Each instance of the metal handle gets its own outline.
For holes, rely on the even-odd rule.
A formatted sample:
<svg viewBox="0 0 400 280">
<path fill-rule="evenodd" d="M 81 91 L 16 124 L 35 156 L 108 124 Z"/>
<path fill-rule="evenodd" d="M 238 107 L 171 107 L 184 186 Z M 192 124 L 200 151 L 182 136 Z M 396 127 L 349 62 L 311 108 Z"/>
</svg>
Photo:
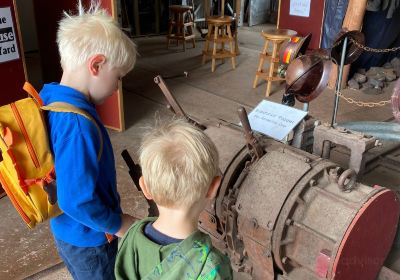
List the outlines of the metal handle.
<svg viewBox="0 0 400 280">
<path fill-rule="evenodd" d="M 240 120 L 242 124 L 243 129 L 244 129 L 246 134 L 251 133 L 252 133 L 251 127 L 249 121 L 247 114 L 247 112 L 245 108 L 243 107 L 239 107 L 238 112 Z"/>
<path fill-rule="evenodd" d="M 166 99 L 168 104 L 167 107 L 168 108 L 176 115 L 185 119 L 189 122 L 197 127 L 202 130 L 205 130 L 206 128 L 205 126 L 199 123 L 188 116 L 186 114 L 181 107 L 165 83 L 164 79 L 159 75 L 154 78 L 154 82 L 159 86 L 164 95 Z M 188 72 L 184 72 L 185 75 Z"/>
<path fill-rule="evenodd" d="M 354 187 L 356 181 L 357 173 L 352 169 L 347 169 L 341 174 L 338 180 L 338 184 L 339 188 L 343 191 L 351 191 Z"/>
<path fill-rule="evenodd" d="M 244 107 L 239 107 L 238 111 L 239 117 L 243 127 L 247 144 L 250 154 L 252 157 L 252 162 L 261 158 L 263 154 L 263 150 L 257 139 L 253 134 L 246 111 Z"/>
<path fill-rule="evenodd" d="M 159 75 L 154 78 L 154 82 L 159 86 L 163 93 L 167 101 L 169 106 L 168 107 L 177 115 L 181 117 L 188 118 L 187 116 L 174 97 L 165 83 L 163 79 L 160 75 Z"/>
</svg>

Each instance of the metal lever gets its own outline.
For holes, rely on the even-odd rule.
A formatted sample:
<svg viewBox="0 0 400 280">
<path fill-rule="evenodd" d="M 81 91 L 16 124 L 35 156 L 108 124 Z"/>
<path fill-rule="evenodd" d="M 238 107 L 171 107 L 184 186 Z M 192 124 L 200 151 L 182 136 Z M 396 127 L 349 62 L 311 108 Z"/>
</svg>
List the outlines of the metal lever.
<svg viewBox="0 0 400 280">
<path fill-rule="evenodd" d="M 169 109 L 175 114 L 186 119 L 186 120 L 202 130 L 206 130 L 206 127 L 200 124 L 186 115 L 186 114 L 180 106 L 173 95 L 170 91 L 165 82 L 163 78 L 159 75 L 154 78 L 154 82 L 159 86 L 164 95 L 166 99 L 168 104 L 167 107 Z"/>
<path fill-rule="evenodd" d="M 139 180 L 142 174 L 140 165 L 135 163 L 131 157 L 128 151 L 126 149 L 122 151 L 121 155 L 123 158 L 129 169 L 129 173 L 134 184 L 139 192 L 141 192 L 141 189 L 139 184 Z M 150 200 L 146 199 L 148 206 L 148 216 L 152 217 L 154 216 L 158 216 L 159 212 L 157 206 L 153 200 Z"/>
<path fill-rule="evenodd" d="M 251 128 L 247 114 L 247 113 L 244 107 L 239 107 L 238 111 L 239 117 L 243 127 L 247 144 L 247 146 L 252 157 L 252 161 L 260 159 L 264 153 L 264 152 L 256 137 L 255 137 Z"/>
<path fill-rule="evenodd" d="M 166 99 L 168 104 L 167 107 L 175 114 L 181 117 L 188 119 L 188 117 L 187 116 L 174 97 L 165 83 L 164 79 L 159 75 L 154 78 L 154 82 L 159 86 L 164 95 Z"/>
<path fill-rule="evenodd" d="M 140 165 L 135 163 L 131 157 L 129 153 L 125 148 L 121 153 L 121 155 L 129 169 L 129 174 L 134 184 L 139 192 L 141 191 L 139 184 L 139 180 L 142 174 Z"/>
</svg>

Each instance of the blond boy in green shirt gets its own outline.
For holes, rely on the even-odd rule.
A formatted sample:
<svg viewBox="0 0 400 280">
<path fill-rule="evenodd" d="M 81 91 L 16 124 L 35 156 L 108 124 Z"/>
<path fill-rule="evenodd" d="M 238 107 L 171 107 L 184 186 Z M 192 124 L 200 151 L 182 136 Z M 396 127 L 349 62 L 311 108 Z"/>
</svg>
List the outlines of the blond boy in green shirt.
<svg viewBox="0 0 400 280">
<path fill-rule="evenodd" d="M 165 280 L 174 279 L 232 279 L 232 271 L 228 258 L 212 246 L 210 237 L 206 234 L 199 231 L 197 226 L 200 213 L 204 208 L 207 200 L 216 196 L 221 180 L 218 164 L 218 154 L 215 146 L 205 133 L 183 120 L 174 120 L 165 124 L 159 125 L 146 135 L 142 144 L 140 158 L 143 175 L 140 179 L 140 186 L 146 198 L 154 200 L 159 210 L 159 217 L 145 219 L 135 223 L 124 237 L 120 244 L 116 262 L 115 271 L 116 279 L 161 279 Z"/>
</svg>

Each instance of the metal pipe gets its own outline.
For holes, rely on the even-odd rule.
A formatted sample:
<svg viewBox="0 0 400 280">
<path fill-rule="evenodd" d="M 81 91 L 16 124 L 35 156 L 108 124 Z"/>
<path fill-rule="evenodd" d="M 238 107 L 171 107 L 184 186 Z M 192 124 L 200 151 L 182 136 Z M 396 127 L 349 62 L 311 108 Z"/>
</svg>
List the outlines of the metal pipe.
<svg viewBox="0 0 400 280">
<path fill-rule="evenodd" d="M 304 111 L 308 112 L 309 110 L 309 102 L 307 102 L 303 104 L 303 111 Z"/>
<path fill-rule="evenodd" d="M 348 37 L 345 37 L 344 40 L 342 49 L 340 65 L 339 69 L 339 73 L 336 86 L 334 104 L 334 110 L 331 123 L 331 127 L 333 127 L 336 122 L 336 118 L 338 109 L 339 99 L 339 94 L 341 87 L 343 72 L 344 64 L 346 53 L 347 45 L 348 41 Z"/>
<path fill-rule="evenodd" d="M 347 122 L 338 124 L 338 126 L 342 127 L 376 137 L 377 138 L 382 140 L 395 141 L 400 141 L 400 124 L 396 123 L 386 122 L 382 122 L 365 121 L 361 122 Z"/>
</svg>

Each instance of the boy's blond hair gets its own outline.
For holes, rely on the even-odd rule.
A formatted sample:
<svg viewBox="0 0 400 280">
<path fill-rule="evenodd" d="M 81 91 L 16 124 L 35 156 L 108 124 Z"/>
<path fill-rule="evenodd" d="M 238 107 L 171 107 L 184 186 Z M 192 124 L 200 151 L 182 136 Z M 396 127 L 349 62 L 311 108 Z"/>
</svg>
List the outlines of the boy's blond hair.
<svg viewBox="0 0 400 280">
<path fill-rule="evenodd" d="M 186 121 L 181 119 L 175 119 L 166 123 L 160 123 L 145 136 L 140 149 L 140 162 L 145 183 L 149 192 L 157 204 L 168 208 L 190 207 L 196 202 L 205 197 L 209 187 L 215 177 L 219 175 L 219 169 L 218 165 L 219 159 L 217 150 L 214 144 L 211 140 L 204 132 L 190 124 Z"/>
<path fill-rule="evenodd" d="M 100 8 L 100 2 L 93 0 L 89 9 L 85 11 L 80 0 L 78 2 L 78 15 L 70 15 L 64 12 L 64 17 L 59 23 L 59 28 L 57 34 L 57 42 L 61 59 L 61 65 L 64 71 L 68 70 L 72 71 L 86 63 L 91 56 L 98 54 L 103 54 L 106 58 L 106 62 L 111 66 L 122 70 L 124 75 L 133 69 L 136 59 L 136 46 L 129 37 L 125 35 L 117 25 L 113 18 L 107 14 L 106 10 Z"/>
</svg>

